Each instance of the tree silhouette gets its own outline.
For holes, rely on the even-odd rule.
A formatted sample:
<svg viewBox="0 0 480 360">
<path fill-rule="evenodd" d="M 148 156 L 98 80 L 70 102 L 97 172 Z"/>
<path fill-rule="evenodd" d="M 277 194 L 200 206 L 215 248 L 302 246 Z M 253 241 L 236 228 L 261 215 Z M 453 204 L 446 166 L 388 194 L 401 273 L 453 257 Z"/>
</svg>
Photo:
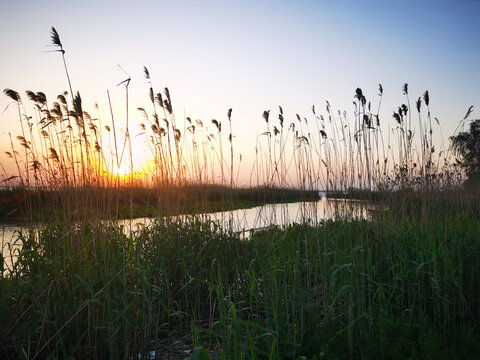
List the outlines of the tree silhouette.
<svg viewBox="0 0 480 360">
<path fill-rule="evenodd" d="M 471 188 L 480 184 L 480 119 L 476 119 L 470 123 L 468 132 L 460 132 L 458 135 L 450 137 L 454 151 L 462 157 L 460 165 L 465 169 L 468 179 L 464 185 L 467 187 Z"/>
</svg>

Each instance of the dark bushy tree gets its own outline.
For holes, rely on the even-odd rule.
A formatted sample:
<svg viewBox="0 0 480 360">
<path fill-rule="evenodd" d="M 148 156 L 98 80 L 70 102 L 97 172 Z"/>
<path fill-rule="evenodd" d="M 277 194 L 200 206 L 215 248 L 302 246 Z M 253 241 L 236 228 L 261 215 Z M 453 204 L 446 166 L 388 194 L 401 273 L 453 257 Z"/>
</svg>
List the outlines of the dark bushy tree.
<svg viewBox="0 0 480 360">
<path fill-rule="evenodd" d="M 469 126 L 469 131 L 457 133 L 458 135 L 450 137 L 454 151 L 462 157 L 461 162 L 461 166 L 465 169 L 468 179 L 464 185 L 469 188 L 478 187 L 480 184 L 480 119 L 476 119 L 471 122 Z"/>
</svg>

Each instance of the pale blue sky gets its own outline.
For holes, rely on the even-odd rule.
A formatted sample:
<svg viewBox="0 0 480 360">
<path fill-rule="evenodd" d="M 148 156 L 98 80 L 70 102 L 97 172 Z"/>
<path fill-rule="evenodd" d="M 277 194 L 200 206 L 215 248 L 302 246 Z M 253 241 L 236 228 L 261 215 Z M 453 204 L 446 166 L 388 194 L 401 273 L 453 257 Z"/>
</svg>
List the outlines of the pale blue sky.
<svg viewBox="0 0 480 360">
<path fill-rule="evenodd" d="M 450 136 L 470 105 L 476 106 L 472 117 L 477 117 L 480 106 L 480 1 L 469 0 L 361 1 L 158 1 L 60 1 L 0 0 L 0 89 L 13 88 L 23 95 L 25 90 L 43 91 L 52 99 L 67 87 L 59 53 L 47 53 L 50 27 L 56 26 L 65 49 L 74 89 L 80 90 L 86 109 L 92 111 L 95 101 L 106 110 L 106 90 L 110 89 L 119 117 L 122 117 L 123 90 L 115 85 L 126 77 L 115 64 L 120 64 L 131 76 L 131 108 L 149 107 L 148 86 L 143 76 L 143 66 L 148 66 L 156 92 L 169 86 L 178 117 L 185 115 L 208 122 L 213 118 L 226 121 L 226 109 L 233 107 L 234 132 L 241 152 L 246 158 L 254 152 L 255 140 L 252 135 L 265 131 L 261 115 L 266 108 L 275 111 L 280 104 L 292 119 L 296 113 L 308 116 L 312 105 L 323 110 L 328 99 L 334 108 L 353 113 L 353 96 L 356 88 L 361 87 L 369 100 L 376 105 L 379 82 L 384 86 L 384 101 L 381 114 L 385 121 L 393 121 L 390 114 L 404 102 L 402 87 L 405 82 L 409 84 L 411 100 L 415 99 L 429 89 L 432 115 L 440 120 L 445 137 Z M 10 111 L 2 112 L 9 102 L 3 94 L 0 98 L 0 141 L 5 144 L 5 133 L 19 131 Z M 0 162 L 7 163 L 2 151 Z M 131 116 L 140 116 L 132 109 Z"/>
</svg>

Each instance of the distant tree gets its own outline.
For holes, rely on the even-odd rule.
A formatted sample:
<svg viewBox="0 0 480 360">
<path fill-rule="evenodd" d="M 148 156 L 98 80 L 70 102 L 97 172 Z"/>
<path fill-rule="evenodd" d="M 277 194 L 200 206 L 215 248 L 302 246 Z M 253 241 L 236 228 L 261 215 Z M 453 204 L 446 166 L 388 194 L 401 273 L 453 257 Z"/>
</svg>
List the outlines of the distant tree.
<svg viewBox="0 0 480 360">
<path fill-rule="evenodd" d="M 457 133 L 458 135 L 450 137 L 454 151 L 462 157 L 460 165 L 465 169 L 468 179 L 464 185 L 470 188 L 475 187 L 480 185 L 480 119 L 476 119 L 471 122 L 469 126 L 469 131 Z"/>
</svg>

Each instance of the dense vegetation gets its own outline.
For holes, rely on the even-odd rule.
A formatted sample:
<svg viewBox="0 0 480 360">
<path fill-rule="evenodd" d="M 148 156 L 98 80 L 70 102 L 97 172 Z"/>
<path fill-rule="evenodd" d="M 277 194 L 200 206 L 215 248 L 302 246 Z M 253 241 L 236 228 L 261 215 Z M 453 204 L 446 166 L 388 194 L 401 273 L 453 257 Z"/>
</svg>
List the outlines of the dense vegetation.
<svg viewBox="0 0 480 360">
<path fill-rule="evenodd" d="M 372 220 L 327 221 L 317 226 L 297 225 L 282 229 L 275 228 L 254 233 L 249 242 L 210 223 L 202 223 L 193 217 L 184 223 L 158 219 L 152 228 L 142 230 L 135 240 L 126 237 L 118 227 L 86 225 L 75 228 L 59 225 L 44 225 L 18 235 L 21 245 L 14 267 L 7 270 L 1 280 L 0 331 L 4 356 L 66 358 L 122 358 L 155 351 L 158 358 L 183 359 L 194 346 L 203 346 L 213 358 L 233 359 L 324 358 L 470 358 L 480 352 L 480 291 L 480 240 L 477 202 L 471 202 L 458 194 L 460 200 L 443 198 L 431 203 L 429 197 L 407 200 L 390 210 L 378 211 Z M 409 212 L 418 201 L 418 214 Z"/>
<path fill-rule="evenodd" d="M 453 147 L 462 159 L 460 165 L 465 168 L 468 179 L 465 184 L 467 187 L 472 188 L 478 187 L 480 183 L 480 119 L 476 119 L 469 123 L 469 131 L 463 131 L 454 136 L 451 137 Z"/>
<path fill-rule="evenodd" d="M 0 357 L 5 358 L 91 358 L 132 359 L 153 357 L 161 359 L 335 359 L 472 358 L 480 354 L 480 205 L 476 189 L 462 190 L 461 185 L 468 159 L 456 143 L 461 159 L 452 159 L 452 152 L 442 141 L 435 148 L 428 90 L 411 107 L 407 83 L 403 87 L 405 101 L 393 115 L 393 125 L 379 121 L 383 87 L 379 85 L 379 102 L 376 112 L 359 87 L 354 94 L 354 118 L 326 106 L 323 116 L 313 106 L 310 118 L 296 115 L 287 127 L 287 115 L 280 106 L 275 120 L 268 109 L 262 116 L 267 131 L 257 136 L 254 162 L 251 169 L 250 190 L 237 186 L 241 159 L 234 151 L 231 108 L 227 112 L 228 133 L 219 121 L 204 122 L 175 118 L 169 89 L 155 94 L 148 69 L 143 69 L 149 86 L 150 110 L 138 109 L 144 120 L 139 125 L 153 159 L 149 176 L 134 173 L 128 110 L 123 128 L 116 125 L 112 110 L 110 122 L 90 116 L 83 108 L 81 97 L 72 90 L 64 49 L 57 31 L 52 27 L 52 42 L 63 56 L 70 91 L 59 95 L 51 105 L 43 92 L 25 92 L 35 107 L 35 116 L 27 116 L 20 94 L 10 89 L 3 90 L 17 108 L 22 133 L 7 151 L 17 171 L 12 176 L 5 171 L 2 181 L 9 189 L 1 193 L 0 214 L 22 220 L 24 228 L 11 239 L 3 239 L 0 261 Z M 201 221 L 195 213 L 269 202 L 305 200 L 317 194 L 316 190 L 328 190 L 328 196 L 360 199 L 375 203 L 369 219 L 339 218 L 315 223 L 306 212 L 301 224 L 253 231 L 248 241 L 212 221 Z M 127 235 L 114 219 L 156 215 L 153 225 Z M 161 216 L 181 213 L 194 214 L 184 220 Z M 129 78 L 121 82 L 126 91 L 125 102 L 127 110 Z M 125 164 L 129 170 L 123 175 L 119 171 Z M 466 124 L 470 110 L 461 122 Z"/>
<path fill-rule="evenodd" d="M 202 184 L 179 186 L 135 187 L 96 187 L 62 188 L 57 189 L 45 188 L 34 189 L 18 188 L 0 190 L 0 216 L 2 223 L 26 223 L 42 221 L 81 221 L 91 218 L 94 213 L 96 218 L 107 219 L 127 219 L 143 217 L 151 217 L 184 214 L 195 214 L 246 208 L 264 204 L 317 200 L 319 195 L 318 191 L 281 188 L 231 188 L 226 186 Z M 71 211 L 74 206 L 76 211 Z"/>
</svg>

